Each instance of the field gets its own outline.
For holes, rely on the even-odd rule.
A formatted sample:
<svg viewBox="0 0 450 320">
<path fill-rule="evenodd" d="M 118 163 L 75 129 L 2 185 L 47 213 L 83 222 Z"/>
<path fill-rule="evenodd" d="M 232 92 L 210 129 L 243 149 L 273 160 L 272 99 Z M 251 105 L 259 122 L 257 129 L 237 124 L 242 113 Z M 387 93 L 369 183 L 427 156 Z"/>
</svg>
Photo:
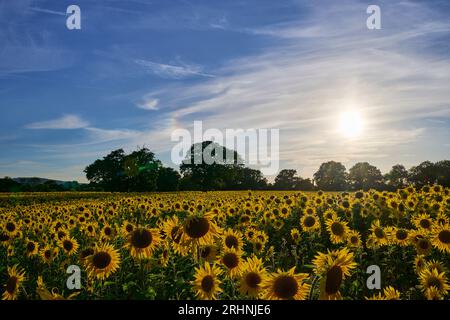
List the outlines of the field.
<svg viewBox="0 0 450 320">
<path fill-rule="evenodd" d="M 80 193 L 8 194 L 0 196 L 0 276 L 2 299 L 301 299 L 447 299 L 449 290 L 448 277 L 450 262 L 450 190 L 436 185 L 417 191 L 411 187 L 394 193 L 373 191 L 348 193 L 256 192 L 197 192 L 146 194 Z M 368 283 L 376 286 L 378 274 L 381 280 L 379 289 L 368 288 Z M 80 279 L 81 289 L 70 290 L 70 284 L 76 286 Z"/>
</svg>

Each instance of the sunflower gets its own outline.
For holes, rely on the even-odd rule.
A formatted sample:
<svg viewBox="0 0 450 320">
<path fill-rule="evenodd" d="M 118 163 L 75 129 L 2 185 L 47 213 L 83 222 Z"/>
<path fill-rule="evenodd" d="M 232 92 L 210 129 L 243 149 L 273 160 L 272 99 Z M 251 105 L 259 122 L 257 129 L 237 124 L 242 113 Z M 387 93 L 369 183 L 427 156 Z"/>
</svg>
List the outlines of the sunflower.
<svg viewBox="0 0 450 320">
<path fill-rule="evenodd" d="M 446 224 L 448 225 L 439 225 L 434 228 L 433 227 L 432 238 L 432 245 L 438 249 L 443 252 L 450 253 L 450 225 Z"/>
<path fill-rule="evenodd" d="M 162 223 L 161 229 L 163 230 L 163 234 L 165 235 L 166 239 L 169 239 L 170 244 L 172 248 L 175 253 L 184 256 L 188 255 L 188 248 L 182 244 L 183 236 L 183 225 L 179 221 L 178 217 L 174 216 L 169 218 Z"/>
<path fill-rule="evenodd" d="M 357 248 L 361 248 L 362 246 L 361 236 L 358 231 L 353 230 L 349 230 L 347 237 L 347 245 L 350 247 Z"/>
<path fill-rule="evenodd" d="M 438 261 L 433 259 L 434 260 L 427 261 L 426 264 L 426 268 L 431 269 L 429 270 L 436 269 L 439 273 L 446 272 L 447 272 L 447 268 L 444 266 L 442 262 Z"/>
<path fill-rule="evenodd" d="M 215 261 L 218 253 L 218 249 L 216 245 L 212 244 L 204 246 L 203 246 L 199 248 L 199 253 L 201 258 L 211 263 Z"/>
<path fill-rule="evenodd" d="M 182 242 L 187 245 L 202 245 L 211 244 L 214 238 L 220 231 L 216 224 L 212 220 L 213 216 L 212 213 L 206 213 L 200 216 L 194 215 L 189 216 L 185 221 L 183 225 L 183 237 Z"/>
<path fill-rule="evenodd" d="M 15 266 L 7 268 L 8 274 L 8 278 L 4 287 L 5 291 L 2 295 L 2 300 L 16 300 L 18 297 L 20 293 L 20 288 L 21 284 L 25 279 L 25 272 L 23 269 L 19 269 L 18 265 L 15 265 Z"/>
<path fill-rule="evenodd" d="M 40 250 L 40 255 L 42 259 L 45 263 L 50 264 L 58 255 L 59 251 L 58 247 L 51 247 L 48 245 L 47 245 Z"/>
<path fill-rule="evenodd" d="M 155 248 L 159 245 L 160 241 L 159 229 L 154 229 L 139 227 L 129 234 L 129 236 L 127 244 L 130 250 L 131 256 L 138 259 L 142 259 L 149 258 L 152 254 Z"/>
<path fill-rule="evenodd" d="M 113 239 L 115 235 L 115 231 L 112 225 L 106 224 L 104 226 L 101 231 L 101 239 L 106 240 L 111 240 Z"/>
<path fill-rule="evenodd" d="M 136 228 L 134 224 L 126 220 L 122 223 L 120 230 L 122 236 L 127 238 L 132 231 Z"/>
<path fill-rule="evenodd" d="M 433 226 L 433 222 L 431 218 L 428 214 L 423 213 L 416 215 L 412 220 L 412 221 L 416 227 L 417 228 L 420 230 L 429 231 L 431 231 Z"/>
<path fill-rule="evenodd" d="M 421 237 L 423 238 L 419 238 L 415 243 L 415 247 L 418 254 L 426 256 L 427 255 L 431 253 L 432 248 L 432 244 L 430 240 L 426 237 Z"/>
<path fill-rule="evenodd" d="M 428 293 L 426 291 L 433 287 L 436 289 L 439 296 L 445 296 L 450 288 L 447 282 L 447 279 L 444 272 L 439 273 L 437 269 L 430 269 L 426 268 L 421 271 L 419 275 L 420 287 L 424 293 Z"/>
<path fill-rule="evenodd" d="M 376 220 L 372 222 L 370 230 L 371 234 L 369 237 L 374 241 L 374 245 L 377 246 L 383 246 L 389 244 L 389 235 L 386 231 L 381 225 L 379 220 Z"/>
<path fill-rule="evenodd" d="M 229 249 L 233 248 L 237 250 L 241 249 L 243 245 L 242 234 L 237 231 L 235 231 L 232 229 L 227 229 L 222 235 L 221 237 L 223 246 Z"/>
<path fill-rule="evenodd" d="M 247 259 L 242 268 L 242 272 L 240 278 L 240 286 L 239 284 L 240 293 L 245 296 L 249 296 L 257 299 L 262 291 L 262 284 L 267 277 L 267 272 L 263 265 L 262 260 L 254 256 Z"/>
<path fill-rule="evenodd" d="M 4 232 L 5 232 L 11 237 L 13 237 L 17 235 L 19 231 L 20 227 L 20 225 L 16 222 L 11 220 L 7 220 L 9 221 L 4 222 L 3 227 Z"/>
<path fill-rule="evenodd" d="M 30 240 L 28 241 L 27 242 L 25 248 L 26 249 L 26 253 L 27 257 L 31 257 L 37 255 L 39 252 L 39 244 L 36 242 Z"/>
<path fill-rule="evenodd" d="M 340 299 L 341 297 L 339 290 L 343 281 L 346 277 L 350 276 L 351 272 L 357 265 L 354 261 L 354 254 L 344 247 L 343 249 L 330 251 L 326 254 L 319 252 L 314 259 L 313 262 L 315 269 L 315 274 L 321 277 L 320 290 L 320 294 L 319 299 L 324 300 L 331 300 Z"/>
<path fill-rule="evenodd" d="M 408 230 L 403 228 L 401 228 L 393 227 L 393 228 L 389 230 L 390 240 L 393 243 L 400 246 L 406 246 L 410 244 L 409 240 L 410 234 Z"/>
<path fill-rule="evenodd" d="M 316 231 L 320 229 L 320 222 L 318 217 L 314 214 L 305 214 L 301 219 L 301 226 L 304 232 L 312 232 Z"/>
<path fill-rule="evenodd" d="M 298 229 L 296 228 L 294 228 L 290 230 L 291 237 L 294 243 L 298 244 L 299 243 L 301 239 L 300 237 L 300 233 Z"/>
<path fill-rule="evenodd" d="M 389 286 L 383 289 L 384 296 L 386 300 L 400 300 L 400 292 L 393 287 L 391 286 Z"/>
<path fill-rule="evenodd" d="M 120 256 L 119 252 L 110 245 L 105 243 L 95 247 L 92 255 L 88 256 L 86 263 L 86 268 L 90 277 L 100 279 L 102 280 L 107 278 L 119 268 L 120 260 Z"/>
<path fill-rule="evenodd" d="M 330 239 L 333 244 L 338 244 L 344 242 L 346 238 L 349 228 L 347 225 L 347 222 L 342 221 L 338 218 L 337 218 L 333 220 L 330 220 L 332 219 L 326 220 L 327 229 L 330 235 Z"/>
<path fill-rule="evenodd" d="M 283 271 L 279 268 L 276 273 L 272 273 L 268 275 L 262 284 L 263 292 L 263 298 L 267 300 L 305 300 L 308 296 L 311 286 L 304 281 L 310 276 L 304 273 L 296 274 L 295 271 L 295 267 L 294 267 L 287 271 Z"/>
<path fill-rule="evenodd" d="M 440 212 L 437 216 L 435 222 L 436 220 L 436 224 L 441 226 L 448 225 L 449 223 L 449 219 L 444 213 Z"/>
<path fill-rule="evenodd" d="M 77 241 L 73 238 L 69 236 L 66 236 L 58 242 L 60 248 L 64 250 L 65 253 L 69 256 L 74 255 L 77 251 L 79 246 Z"/>
<path fill-rule="evenodd" d="M 197 297 L 202 300 L 213 300 L 217 299 L 217 295 L 223 291 L 220 287 L 221 282 L 218 277 L 223 271 L 215 265 L 210 266 L 209 262 L 205 262 L 204 266 L 202 267 L 195 268 L 195 279 L 192 283 Z"/>
<path fill-rule="evenodd" d="M 232 278 L 238 275 L 241 271 L 243 263 L 242 252 L 233 248 L 230 249 L 226 248 L 223 252 L 220 257 L 220 262 L 224 265 L 227 275 L 228 275 Z"/>
<path fill-rule="evenodd" d="M 53 289 L 51 293 L 46 287 L 43 281 L 42 276 L 38 276 L 36 292 L 42 300 L 70 300 L 74 298 L 80 294 L 80 292 L 76 292 L 71 294 L 66 298 L 56 292 L 57 291 Z"/>
<path fill-rule="evenodd" d="M 421 274 L 419 273 L 426 268 L 427 264 L 427 262 L 424 255 L 422 255 L 418 254 L 414 259 L 413 265 L 414 263 L 414 269 L 417 274 Z"/>
</svg>

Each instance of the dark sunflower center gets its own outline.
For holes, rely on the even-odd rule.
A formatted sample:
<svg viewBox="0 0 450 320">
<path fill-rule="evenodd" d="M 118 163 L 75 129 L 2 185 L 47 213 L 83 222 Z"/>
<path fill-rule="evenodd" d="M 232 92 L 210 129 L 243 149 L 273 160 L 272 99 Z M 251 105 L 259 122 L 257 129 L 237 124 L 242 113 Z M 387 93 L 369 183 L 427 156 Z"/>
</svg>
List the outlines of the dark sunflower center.
<svg viewBox="0 0 450 320">
<path fill-rule="evenodd" d="M 249 222 L 250 218 L 248 215 L 242 215 L 240 219 L 240 220 L 242 223 L 246 223 Z"/>
<path fill-rule="evenodd" d="M 427 281 L 427 283 L 428 287 L 432 287 L 433 286 L 439 290 L 441 290 L 442 285 L 440 280 L 438 278 L 434 277 L 430 277 Z"/>
<path fill-rule="evenodd" d="M 286 276 L 281 276 L 276 279 L 274 283 L 273 289 L 274 293 L 278 298 L 283 299 L 289 299 L 293 297 L 297 294 L 298 290 L 298 284 L 296 280 L 291 276 Z"/>
<path fill-rule="evenodd" d="M 14 276 L 12 276 L 7 280 L 6 284 L 6 288 L 5 288 L 8 293 L 13 294 L 15 291 L 17 286 L 18 280 L 18 278 Z"/>
<path fill-rule="evenodd" d="M 110 234 L 111 236 L 112 230 L 108 227 L 106 227 L 104 230 L 105 235 L 109 236 Z"/>
<path fill-rule="evenodd" d="M 262 280 L 259 274 L 255 272 L 250 272 L 246 275 L 245 279 L 245 283 L 247 284 L 247 286 L 254 289 L 258 287 Z"/>
<path fill-rule="evenodd" d="M 405 240 L 407 238 L 408 234 L 405 230 L 398 230 L 396 233 L 396 238 L 399 240 Z"/>
<path fill-rule="evenodd" d="M 450 244 L 450 231 L 448 230 L 443 230 L 438 234 L 438 238 L 442 243 L 446 244 Z"/>
<path fill-rule="evenodd" d="M 232 269 L 238 266 L 239 261 L 237 256 L 233 253 L 228 253 L 224 255 L 223 260 L 224 265 L 229 269 Z"/>
<path fill-rule="evenodd" d="M 423 228 L 427 229 L 429 228 L 431 224 L 429 220 L 427 219 L 423 219 L 421 220 L 420 221 L 420 226 Z"/>
<path fill-rule="evenodd" d="M 131 224 L 127 224 L 126 227 L 126 231 L 129 232 L 133 231 L 133 226 Z"/>
<path fill-rule="evenodd" d="M 354 244 L 358 243 L 358 237 L 354 236 L 353 235 L 350 239 L 351 243 Z"/>
<path fill-rule="evenodd" d="M 110 265 L 112 259 L 109 253 L 105 252 L 98 252 L 93 256 L 93 260 L 92 261 L 94 265 L 97 269 L 103 269 Z"/>
<path fill-rule="evenodd" d="M 237 249 L 239 244 L 238 239 L 234 236 L 227 236 L 225 240 L 225 243 L 228 248 L 235 248 Z"/>
<path fill-rule="evenodd" d="M 208 293 L 213 289 L 214 285 L 214 280 L 212 276 L 211 275 L 207 275 L 202 279 L 201 286 L 202 290 Z"/>
<path fill-rule="evenodd" d="M 332 233 L 338 236 L 342 236 L 344 233 L 344 228 L 342 224 L 338 222 L 334 222 L 331 226 L 331 229 Z"/>
<path fill-rule="evenodd" d="M 385 233 L 384 232 L 381 228 L 376 228 L 374 232 L 374 233 L 376 237 L 381 239 L 384 238 Z"/>
<path fill-rule="evenodd" d="M 145 229 L 139 229 L 134 231 L 131 237 L 131 243 L 133 247 L 140 248 L 140 249 L 147 248 L 152 243 L 153 239 L 151 232 Z"/>
<path fill-rule="evenodd" d="M 209 246 L 204 248 L 201 251 L 201 257 L 205 259 L 206 258 L 208 257 L 211 252 L 211 248 Z"/>
<path fill-rule="evenodd" d="M 186 225 L 184 230 L 189 237 L 194 238 L 200 238 L 207 234 L 209 230 L 210 226 L 209 220 L 203 217 L 199 217 L 201 218 L 194 218 L 189 221 Z"/>
<path fill-rule="evenodd" d="M 418 243 L 418 245 L 421 249 L 425 250 L 429 248 L 429 241 L 425 239 L 420 239 Z"/>
<path fill-rule="evenodd" d="M 63 246 L 66 251 L 71 251 L 73 247 L 73 243 L 71 242 L 72 241 L 66 240 L 63 242 Z"/>
<path fill-rule="evenodd" d="M 327 273 L 326 278 L 325 289 L 326 293 L 330 295 L 335 294 L 338 292 L 342 282 L 343 273 L 341 268 L 338 266 L 333 266 Z"/>
<path fill-rule="evenodd" d="M 172 228 L 171 233 L 171 237 L 174 242 L 178 244 L 179 243 L 180 243 L 182 236 L 181 231 L 179 226 L 176 226 Z"/>
<path fill-rule="evenodd" d="M 256 250 L 259 251 L 261 250 L 263 246 L 261 242 L 256 242 L 255 245 Z"/>
<path fill-rule="evenodd" d="M 314 217 L 310 216 L 309 216 L 305 218 L 304 223 L 306 227 L 310 227 L 314 226 L 314 225 L 316 221 Z"/>
<path fill-rule="evenodd" d="M 9 221 L 6 225 L 6 230 L 10 232 L 11 232 L 15 231 L 16 227 L 14 223 L 10 222 Z"/>
<path fill-rule="evenodd" d="M 33 252 L 35 248 L 35 244 L 33 242 L 29 242 L 28 241 L 27 246 L 26 248 L 28 252 Z"/>
<path fill-rule="evenodd" d="M 50 259 L 52 255 L 50 251 L 48 250 L 47 249 L 44 253 L 44 255 L 46 259 Z"/>
</svg>

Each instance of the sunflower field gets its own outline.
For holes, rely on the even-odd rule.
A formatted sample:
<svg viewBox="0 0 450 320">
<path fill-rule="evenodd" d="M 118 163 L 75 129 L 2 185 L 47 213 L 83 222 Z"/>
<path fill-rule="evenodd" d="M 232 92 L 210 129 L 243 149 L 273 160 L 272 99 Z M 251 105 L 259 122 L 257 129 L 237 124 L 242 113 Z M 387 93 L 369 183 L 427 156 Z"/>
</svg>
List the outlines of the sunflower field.
<svg viewBox="0 0 450 320">
<path fill-rule="evenodd" d="M 362 191 L 349 193 L 260 191 L 218 192 L 192 192 L 137 194 L 90 193 L 7 194 L 0 196 L 0 279 L 2 299 L 50 300 L 69 299 L 85 300 L 136 299 L 184 300 L 197 299 L 275 299 L 324 300 L 347 299 L 448 299 L 450 256 L 450 190 L 436 185 L 417 190 L 411 187 L 394 192 Z M 380 289 L 369 289 L 367 268 L 374 265 L 379 267 L 381 282 Z M 73 290 L 68 288 L 69 266 L 79 266 L 81 288 Z"/>
</svg>

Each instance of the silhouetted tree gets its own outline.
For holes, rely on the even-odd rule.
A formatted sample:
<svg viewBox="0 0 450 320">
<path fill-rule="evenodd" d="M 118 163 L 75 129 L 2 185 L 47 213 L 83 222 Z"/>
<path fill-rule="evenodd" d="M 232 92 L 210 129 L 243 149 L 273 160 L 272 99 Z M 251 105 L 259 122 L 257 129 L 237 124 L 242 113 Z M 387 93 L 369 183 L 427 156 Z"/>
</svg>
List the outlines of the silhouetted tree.
<svg viewBox="0 0 450 320">
<path fill-rule="evenodd" d="M 450 187 L 450 160 L 443 160 L 435 163 L 435 167 L 437 172 L 436 177 L 436 183 L 441 185 L 445 187 Z"/>
<path fill-rule="evenodd" d="M 341 191 L 347 189 L 347 175 L 345 166 L 338 162 L 332 161 L 328 161 L 330 162 L 322 163 L 318 171 L 314 175 L 314 179 L 316 184 L 319 189 L 326 191 Z"/>
<path fill-rule="evenodd" d="M 267 179 L 265 178 L 260 170 L 253 169 L 245 167 L 237 167 L 233 169 L 235 178 L 235 182 L 230 189 L 245 190 L 259 190 L 267 188 Z"/>
<path fill-rule="evenodd" d="M 135 151 L 128 155 L 121 149 L 113 151 L 102 159 L 97 160 L 92 164 L 86 167 L 84 171 L 88 180 L 92 183 L 107 191 L 155 191 L 159 168 L 162 166 L 160 161 L 156 159 L 154 153 L 146 148 L 142 148 L 139 150 Z"/>
<path fill-rule="evenodd" d="M 417 166 L 410 168 L 408 175 L 408 181 L 412 184 L 417 187 L 422 187 L 425 185 L 429 185 L 434 184 L 437 180 L 437 173 L 436 166 L 432 162 L 428 161 L 424 161 Z"/>
<path fill-rule="evenodd" d="M 380 170 L 367 162 L 361 162 L 355 164 L 349 171 L 348 178 L 349 186 L 354 190 L 361 190 L 361 189 L 366 191 L 372 188 L 375 189 L 381 189 L 383 182 L 383 177 Z"/>
<path fill-rule="evenodd" d="M 158 174 L 157 183 L 157 190 L 160 191 L 177 191 L 179 187 L 180 181 L 181 176 L 180 175 L 177 171 L 171 168 L 161 167 L 159 170 Z"/>
<path fill-rule="evenodd" d="M 275 179 L 273 187 L 278 190 L 294 190 L 298 182 L 297 171 L 293 169 L 284 169 L 280 171 Z"/>
<path fill-rule="evenodd" d="M 408 180 L 408 172 L 404 166 L 400 164 L 398 164 L 393 166 L 391 170 L 387 173 L 385 174 L 384 179 L 386 184 L 391 190 L 395 190 L 400 189 L 406 187 Z"/>
<path fill-rule="evenodd" d="M 180 170 L 185 178 L 183 182 L 183 187 L 188 185 L 195 190 L 222 190 L 230 188 L 235 183 L 238 172 L 237 168 L 243 168 L 243 161 L 236 151 L 228 149 L 212 141 L 204 141 L 201 143 L 197 143 L 192 145 L 188 153 L 180 166 Z M 186 179 L 189 179 L 189 183 L 187 183 Z"/>
</svg>

